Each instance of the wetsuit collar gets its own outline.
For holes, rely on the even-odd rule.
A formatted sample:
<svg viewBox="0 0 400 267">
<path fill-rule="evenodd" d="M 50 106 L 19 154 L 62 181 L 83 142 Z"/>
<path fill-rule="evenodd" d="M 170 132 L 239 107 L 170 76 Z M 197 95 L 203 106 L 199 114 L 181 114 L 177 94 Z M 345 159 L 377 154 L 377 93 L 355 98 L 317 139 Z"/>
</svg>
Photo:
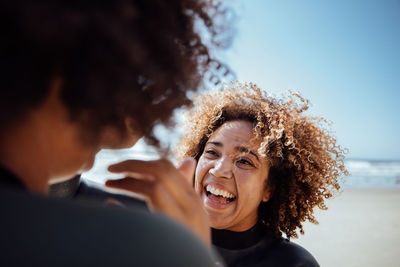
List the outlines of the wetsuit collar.
<svg viewBox="0 0 400 267">
<path fill-rule="evenodd" d="M 265 225 L 259 222 L 248 230 L 243 232 L 235 232 L 227 230 L 222 230 L 211 228 L 212 234 L 212 243 L 216 246 L 231 250 L 244 249 L 250 247 L 254 245 L 264 238 L 267 232 Z"/>
<path fill-rule="evenodd" d="M 65 181 L 49 185 L 49 195 L 52 196 L 66 198 L 64 197 L 69 197 L 71 198 L 76 195 L 78 189 L 80 185 L 80 175 L 76 175 L 76 176 L 72 178 Z"/>
</svg>

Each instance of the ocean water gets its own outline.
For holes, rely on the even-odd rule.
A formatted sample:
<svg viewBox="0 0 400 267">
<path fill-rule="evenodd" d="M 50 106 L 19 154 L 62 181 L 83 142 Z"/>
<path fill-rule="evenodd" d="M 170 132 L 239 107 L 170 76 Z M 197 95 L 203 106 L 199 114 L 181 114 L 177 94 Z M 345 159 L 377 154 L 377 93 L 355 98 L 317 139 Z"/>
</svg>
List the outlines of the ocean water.
<svg viewBox="0 0 400 267">
<path fill-rule="evenodd" d="M 369 188 L 400 188 L 400 161 L 374 160 L 354 160 L 350 159 L 346 161 L 346 166 L 350 174 L 350 176 L 343 178 L 344 184 L 343 182 L 344 187 Z"/>
<path fill-rule="evenodd" d="M 352 159 L 348 159 L 345 164 L 351 176 L 341 177 L 340 181 L 344 188 L 400 188 L 400 161 L 370 160 Z M 114 150 L 102 150 L 96 157 L 95 163 L 92 169 L 81 176 L 95 183 L 103 184 L 108 179 L 112 179 L 122 177 L 121 175 L 117 175 L 107 172 L 107 167 L 112 164 L 128 159 L 152 160 L 158 157 L 154 150 L 152 150 L 140 145 L 138 149 L 131 149 L 112 151 Z"/>
</svg>

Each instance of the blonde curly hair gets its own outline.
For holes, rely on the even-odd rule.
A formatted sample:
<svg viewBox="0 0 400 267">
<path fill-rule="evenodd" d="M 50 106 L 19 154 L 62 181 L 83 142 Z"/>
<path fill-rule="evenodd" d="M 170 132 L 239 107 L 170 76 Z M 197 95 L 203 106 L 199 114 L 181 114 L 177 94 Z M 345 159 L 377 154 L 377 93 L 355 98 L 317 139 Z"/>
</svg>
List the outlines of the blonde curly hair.
<svg viewBox="0 0 400 267">
<path fill-rule="evenodd" d="M 273 189 L 273 195 L 268 202 L 262 202 L 259 207 L 259 218 L 274 235 L 281 236 L 283 232 L 288 239 L 298 236 L 296 232 L 297 228 L 304 234 L 302 223 L 307 220 L 313 223 L 318 224 L 313 214 L 315 205 L 322 209 L 327 209 L 324 201 L 340 190 L 339 177 L 348 174 L 344 166 L 344 155 L 346 150 L 337 145 L 336 141 L 325 127 L 328 123 L 324 118 L 307 116 L 303 113 L 308 109 L 309 102 L 296 93 L 291 93 L 287 98 L 277 99 L 269 96 L 258 88 L 255 84 L 234 82 L 222 90 L 200 94 L 195 98 L 194 106 L 185 112 L 186 120 L 184 124 L 185 132 L 179 142 L 176 149 L 178 160 L 188 157 L 193 157 L 198 160 L 203 152 L 206 142 L 215 130 L 227 121 L 238 120 L 245 120 L 253 123 L 255 136 L 262 140 L 258 153 L 270 164 L 268 186 Z"/>
</svg>

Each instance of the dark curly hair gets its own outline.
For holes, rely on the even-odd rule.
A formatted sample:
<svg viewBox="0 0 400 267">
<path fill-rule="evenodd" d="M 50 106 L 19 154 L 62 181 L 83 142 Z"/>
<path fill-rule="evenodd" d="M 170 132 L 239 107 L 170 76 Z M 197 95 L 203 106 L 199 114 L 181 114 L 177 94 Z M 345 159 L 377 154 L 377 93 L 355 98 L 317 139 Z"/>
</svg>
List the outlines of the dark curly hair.
<svg viewBox="0 0 400 267">
<path fill-rule="evenodd" d="M 312 214 L 315 205 L 322 209 L 326 209 L 324 201 L 340 189 L 338 178 L 342 175 L 347 175 L 347 171 L 344 166 L 344 156 L 345 150 L 336 145 L 336 141 L 324 127 L 326 121 L 321 118 L 305 116 L 304 111 L 308 109 L 308 101 L 304 100 L 299 94 L 294 93 L 287 99 L 278 99 L 268 96 L 253 84 L 249 83 L 242 84 L 237 82 L 222 90 L 201 94 L 194 102 L 194 108 L 186 112 L 186 120 L 184 126 L 186 130 L 176 149 L 180 160 L 186 157 L 194 157 L 199 160 L 207 141 L 214 131 L 227 121 L 238 120 L 246 120 L 253 124 L 256 137 L 261 139 L 261 143 L 258 153 L 271 164 L 267 183 L 274 193 L 268 202 L 262 202 L 259 207 L 259 218 L 275 236 L 281 236 L 283 232 L 289 240 L 292 237 L 297 237 L 297 227 L 303 235 L 302 223 L 307 220 L 313 223 L 318 223 Z"/>
<path fill-rule="evenodd" d="M 225 46 L 222 36 L 227 35 L 221 30 L 228 30 L 224 18 L 228 10 L 216 1 L 196 0 L 115 0 L 111 1 L 95 0 L 70 1 L 66 0 L 17 0 L 0 2 L 0 21 L 2 32 L 0 47 L 1 60 L 0 65 L 1 80 L 0 115 L 0 127 L 5 127 L 24 116 L 28 110 L 40 104 L 48 93 L 50 81 L 56 76 L 61 77 L 63 82 L 61 96 L 69 111 L 72 120 L 85 117 L 84 125 L 88 132 L 95 134 L 102 127 L 107 125 L 125 128 L 123 121 L 127 116 L 135 120 L 136 130 L 151 138 L 153 126 L 158 122 L 168 125 L 172 112 L 175 108 L 189 103 L 186 93 L 190 90 L 196 90 L 201 86 L 204 75 L 221 77 L 220 63 L 209 54 L 209 47 Z M 207 41 L 203 41 L 203 35 L 208 36 Z"/>
</svg>

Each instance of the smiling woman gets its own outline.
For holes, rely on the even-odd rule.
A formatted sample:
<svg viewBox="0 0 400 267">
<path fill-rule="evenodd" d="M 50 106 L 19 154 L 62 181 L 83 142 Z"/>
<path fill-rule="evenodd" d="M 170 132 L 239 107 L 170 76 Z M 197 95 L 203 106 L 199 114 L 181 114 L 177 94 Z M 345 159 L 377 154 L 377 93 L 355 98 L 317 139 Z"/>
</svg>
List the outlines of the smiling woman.
<svg viewBox="0 0 400 267">
<path fill-rule="evenodd" d="M 289 241 L 291 237 L 297 237 L 297 230 L 303 233 L 302 223 L 307 220 L 317 223 L 312 213 L 315 206 L 326 210 L 324 201 L 340 189 L 338 177 L 347 173 L 343 163 L 344 151 L 324 127 L 325 120 L 304 115 L 304 111 L 308 109 L 308 101 L 293 93 L 288 99 L 276 99 L 268 96 L 253 84 L 234 83 L 223 90 L 200 95 L 194 102 L 194 108 L 187 112 L 186 131 L 177 148 L 178 158 L 195 157 L 198 161 L 194 178 L 195 191 L 200 195 L 212 229 L 212 241 L 229 266 L 318 266 L 317 262 L 307 250 Z M 287 239 L 282 238 L 282 234 L 286 235 Z"/>
<path fill-rule="evenodd" d="M 257 210 L 261 201 L 268 201 L 270 194 L 265 185 L 267 180 L 269 168 L 268 162 L 264 160 L 260 160 L 256 152 L 261 142 L 255 138 L 250 122 L 242 120 L 230 121 L 225 123 L 214 132 L 206 144 L 203 154 L 200 156 L 195 176 L 195 186 L 196 190 L 201 196 L 212 226 L 218 229 L 225 229 L 238 232 L 247 230 L 256 224 L 258 216 Z"/>
</svg>

